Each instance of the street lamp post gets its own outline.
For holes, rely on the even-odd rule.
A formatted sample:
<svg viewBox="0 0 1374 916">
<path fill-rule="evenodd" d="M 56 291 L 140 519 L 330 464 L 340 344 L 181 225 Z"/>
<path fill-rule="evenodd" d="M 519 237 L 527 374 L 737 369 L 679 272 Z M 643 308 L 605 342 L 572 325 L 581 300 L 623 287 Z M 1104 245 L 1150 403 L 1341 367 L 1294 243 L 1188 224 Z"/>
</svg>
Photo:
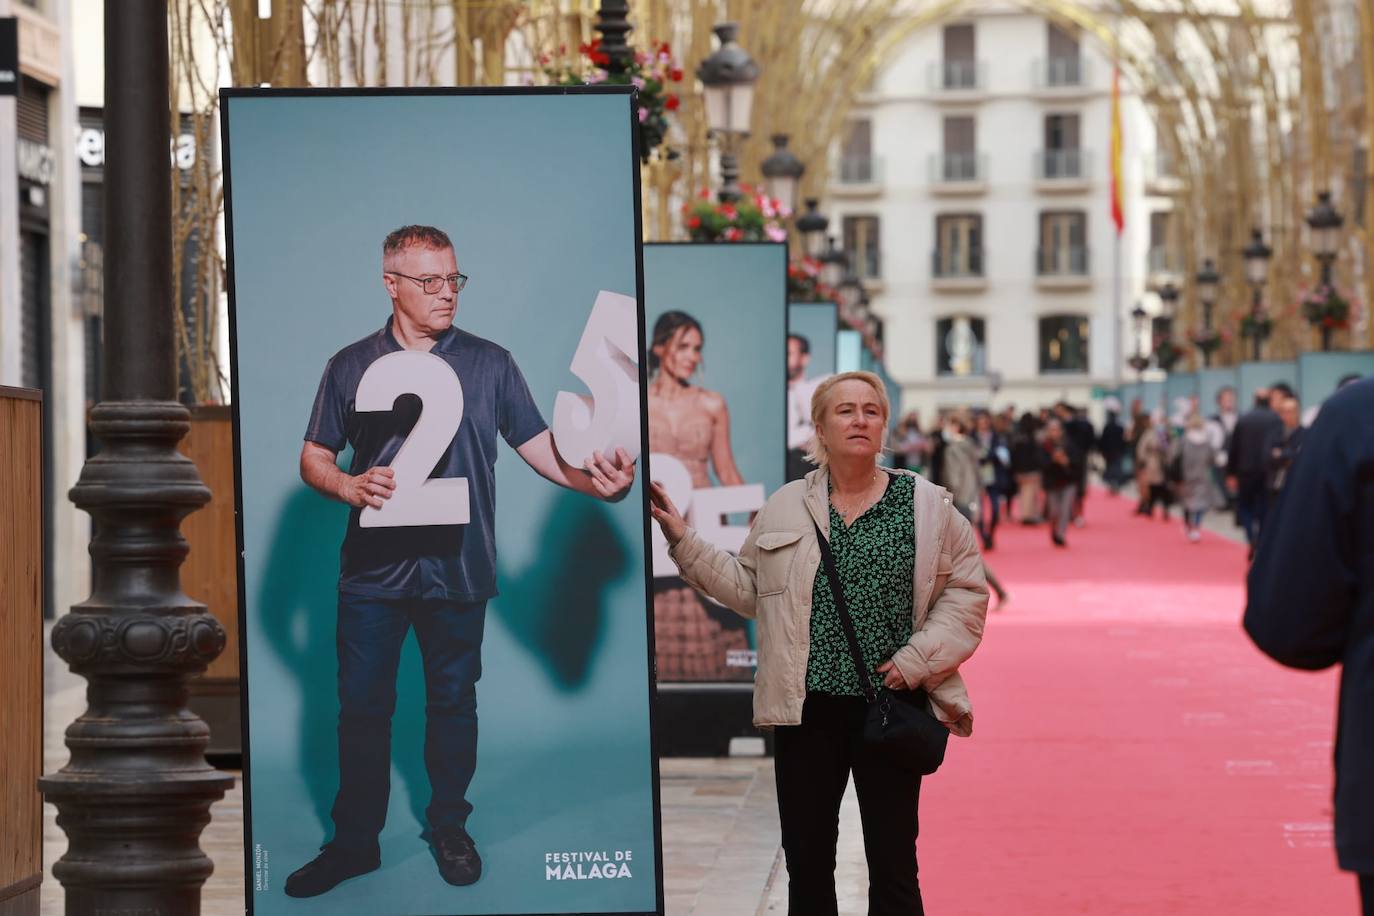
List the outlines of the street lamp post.
<svg viewBox="0 0 1374 916">
<path fill-rule="evenodd" d="M 1132 367 L 1136 370 L 1138 382 L 1141 375 L 1148 364 L 1147 358 L 1142 350 L 1142 338 L 1145 332 L 1145 328 L 1148 315 L 1143 306 L 1138 303 L 1130 313 L 1134 321 L 1135 335 L 1135 341 L 1134 354 L 1131 361 Z"/>
<path fill-rule="evenodd" d="M 722 185 L 718 195 L 721 202 L 732 202 L 739 199 L 737 145 L 740 139 L 749 135 L 754 85 L 759 75 L 759 66 L 736 41 L 738 25 L 732 22 L 717 24 L 713 30 L 720 43 L 719 47 L 698 66 L 697 75 L 704 87 L 706 116 L 709 131 L 721 139 L 720 162 Z"/>
<path fill-rule="evenodd" d="M 1195 277 L 1199 298 L 1203 311 L 1203 331 L 1210 333 L 1213 329 L 1213 314 L 1218 297 L 1221 278 L 1212 259 L 1204 259 L 1203 267 Z M 1205 367 L 1210 367 L 1212 348 L 1209 346 L 1201 348 Z"/>
<path fill-rule="evenodd" d="M 836 288 L 841 313 L 849 323 L 853 323 L 857 320 L 860 305 L 865 295 L 865 291 L 859 278 L 848 269 Z"/>
<path fill-rule="evenodd" d="M 64 885 L 67 916 L 120 913 L 189 914 L 199 913 L 201 888 L 214 866 L 198 845 L 211 805 L 233 785 L 233 778 L 205 764 L 208 727 L 187 709 L 188 681 L 222 651 L 227 635 L 212 615 L 181 591 L 179 568 L 189 551 L 178 524 L 211 498 L 194 465 L 176 450 L 189 428 L 189 411 L 178 402 L 171 274 L 172 251 L 167 0 L 105 0 L 105 301 L 103 401 L 90 411 L 90 428 L 103 444 L 100 452 L 86 462 L 69 497 L 93 517 L 91 596 L 56 622 L 51 637 L 55 652 L 88 682 L 86 711 L 65 730 L 70 763 L 38 782 L 68 839 L 67 853 L 53 864 L 53 875 Z"/>
<path fill-rule="evenodd" d="M 1306 221 L 1309 227 L 1312 247 L 1321 269 L 1321 285 L 1328 297 L 1332 292 L 1332 267 L 1340 246 L 1340 231 L 1343 225 L 1343 217 L 1332 204 L 1330 191 L 1320 191 L 1317 203 L 1307 216 Z M 1322 350 L 1328 352 L 1331 348 L 1332 328 L 1323 323 L 1321 328 Z"/>
<path fill-rule="evenodd" d="M 834 236 L 826 236 L 826 248 L 819 258 L 821 265 L 821 282 L 832 289 L 836 289 L 845 275 L 848 265 L 848 256 L 837 247 Z"/>
<path fill-rule="evenodd" d="M 633 57 L 633 53 L 628 44 L 626 36 L 633 28 L 628 20 L 629 5 L 627 0 L 601 0 L 595 27 L 601 34 L 601 50 L 609 57 L 605 68 L 609 76 L 623 75 L 628 69 Z"/>
<path fill-rule="evenodd" d="M 1162 305 L 1160 317 L 1160 324 L 1163 328 L 1162 341 L 1167 345 L 1168 365 L 1160 366 L 1167 371 L 1171 371 L 1179 353 L 1173 341 L 1173 323 L 1176 313 L 1177 303 L 1181 295 L 1181 291 L 1170 279 L 1156 291 Z M 1166 351 L 1160 350 L 1161 355 Z"/>
<path fill-rule="evenodd" d="M 780 202 L 791 212 L 795 212 L 797 208 L 797 196 L 801 178 L 805 172 L 805 166 L 799 158 L 788 149 L 789 138 L 787 134 L 774 134 L 771 138 L 775 151 L 761 163 L 761 171 L 765 179 L 770 197 Z"/>
<path fill-rule="evenodd" d="M 825 252 L 825 236 L 829 223 L 828 218 L 818 211 L 818 199 L 809 197 L 805 202 L 806 212 L 796 220 L 796 227 L 802 237 L 804 253 L 809 257 L 819 259 Z"/>
<path fill-rule="evenodd" d="M 1269 261 L 1272 256 L 1272 249 L 1265 244 L 1262 231 L 1258 228 L 1253 228 L 1251 241 L 1242 252 L 1245 263 L 1247 279 L 1252 288 L 1251 326 L 1252 356 L 1255 361 L 1260 361 L 1265 334 L 1261 323 L 1264 319 L 1263 290 L 1267 281 Z"/>
</svg>

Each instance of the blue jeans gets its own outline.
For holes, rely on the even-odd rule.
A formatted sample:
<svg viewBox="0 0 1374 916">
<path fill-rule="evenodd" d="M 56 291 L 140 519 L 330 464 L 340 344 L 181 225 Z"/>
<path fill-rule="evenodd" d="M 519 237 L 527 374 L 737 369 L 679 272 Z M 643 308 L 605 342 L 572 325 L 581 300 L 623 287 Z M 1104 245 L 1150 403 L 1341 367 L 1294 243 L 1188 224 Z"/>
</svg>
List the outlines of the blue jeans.
<svg viewBox="0 0 1374 916">
<path fill-rule="evenodd" d="M 480 653 L 486 601 L 470 603 L 423 599 L 385 599 L 339 594 L 337 633 L 339 713 L 339 789 L 331 812 L 335 827 L 334 845 L 353 850 L 374 852 L 386 818 L 390 781 L 391 720 L 396 701 L 396 680 L 402 644 L 411 626 L 415 628 L 426 685 L 426 728 L 424 756 L 433 796 L 426 812 L 431 830 L 462 828 L 473 807 L 464 798 L 476 766 L 477 725 L 475 685 L 481 673 Z"/>
</svg>

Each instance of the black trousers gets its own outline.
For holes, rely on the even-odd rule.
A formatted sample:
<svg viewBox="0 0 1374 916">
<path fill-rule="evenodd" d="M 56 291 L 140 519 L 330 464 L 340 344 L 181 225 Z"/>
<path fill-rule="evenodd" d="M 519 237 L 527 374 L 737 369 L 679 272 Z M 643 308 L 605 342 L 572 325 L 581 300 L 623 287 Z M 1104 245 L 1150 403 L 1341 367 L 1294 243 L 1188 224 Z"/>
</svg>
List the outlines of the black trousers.
<svg viewBox="0 0 1374 916">
<path fill-rule="evenodd" d="M 1363 916 L 1374 916 L 1374 874 L 1359 875 L 1359 883 L 1362 900 L 1362 906 Z"/>
<path fill-rule="evenodd" d="M 868 748 L 860 741 L 866 702 L 861 698 L 809 693 L 805 700 L 802 725 L 775 728 L 775 766 L 782 842 L 789 874 L 789 916 L 837 916 L 835 877 L 839 806 L 852 771 L 859 803 L 869 875 L 869 916 L 923 916 L 916 861 L 917 813 L 921 777 L 900 768 L 885 753 Z"/>
</svg>

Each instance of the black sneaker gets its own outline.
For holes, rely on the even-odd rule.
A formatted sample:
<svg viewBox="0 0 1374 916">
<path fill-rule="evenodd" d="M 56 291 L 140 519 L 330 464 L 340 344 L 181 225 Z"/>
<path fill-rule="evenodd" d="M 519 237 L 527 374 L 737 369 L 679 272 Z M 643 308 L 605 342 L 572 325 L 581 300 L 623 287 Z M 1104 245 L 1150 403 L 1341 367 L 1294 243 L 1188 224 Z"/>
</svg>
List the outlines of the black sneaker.
<svg viewBox="0 0 1374 916">
<path fill-rule="evenodd" d="M 380 864 L 379 851 L 368 854 L 343 850 L 331 844 L 325 846 L 317 857 L 287 877 L 284 887 L 285 893 L 289 896 L 299 898 L 313 897 L 327 892 L 343 881 L 377 869 Z"/>
<path fill-rule="evenodd" d="M 482 863 L 473 840 L 463 827 L 434 831 L 431 845 L 441 877 L 451 885 L 464 886 L 473 884 L 480 878 Z"/>
</svg>

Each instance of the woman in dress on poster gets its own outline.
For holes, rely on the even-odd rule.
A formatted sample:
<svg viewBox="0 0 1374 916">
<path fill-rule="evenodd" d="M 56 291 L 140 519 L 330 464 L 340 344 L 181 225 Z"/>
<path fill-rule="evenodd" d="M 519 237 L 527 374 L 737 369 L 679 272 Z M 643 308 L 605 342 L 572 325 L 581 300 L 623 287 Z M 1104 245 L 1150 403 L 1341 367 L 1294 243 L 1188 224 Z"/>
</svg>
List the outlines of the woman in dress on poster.
<svg viewBox="0 0 1374 916">
<path fill-rule="evenodd" d="M 693 382 L 703 363 L 704 334 L 700 323 L 686 312 L 674 310 L 663 313 L 655 323 L 649 347 L 650 380 L 648 387 L 649 443 L 651 453 L 668 455 L 678 460 L 689 473 L 693 489 L 714 487 L 709 471 L 713 471 L 720 486 L 744 484 L 731 448 L 729 411 L 724 397 Z M 697 680 L 750 679 L 751 668 L 726 666 L 730 650 L 749 650 L 748 634 L 734 615 L 705 603 L 695 591 L 676 578 L 656 581 L 654 600 L 658 676 L 666 680 Z"/>
</svg>

